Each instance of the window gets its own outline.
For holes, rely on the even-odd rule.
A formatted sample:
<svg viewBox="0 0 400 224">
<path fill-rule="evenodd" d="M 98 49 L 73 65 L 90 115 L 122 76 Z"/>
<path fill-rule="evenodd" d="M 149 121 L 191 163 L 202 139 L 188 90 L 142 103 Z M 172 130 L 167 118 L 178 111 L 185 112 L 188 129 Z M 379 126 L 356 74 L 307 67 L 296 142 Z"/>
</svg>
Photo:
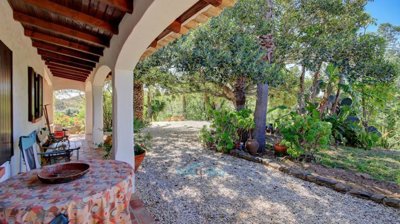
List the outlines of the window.
<svg viewBox="0 0 400 224">
<path fill-rule="evenodd" d="M 43 80 L 42 76 L 38 74 L 30 67 L 28 67 L 28 100 L 29 103 L 28 108 L 28 119 L 29 121 L 34 123 L 38 121 L 43 115 Z"/>
</svg>

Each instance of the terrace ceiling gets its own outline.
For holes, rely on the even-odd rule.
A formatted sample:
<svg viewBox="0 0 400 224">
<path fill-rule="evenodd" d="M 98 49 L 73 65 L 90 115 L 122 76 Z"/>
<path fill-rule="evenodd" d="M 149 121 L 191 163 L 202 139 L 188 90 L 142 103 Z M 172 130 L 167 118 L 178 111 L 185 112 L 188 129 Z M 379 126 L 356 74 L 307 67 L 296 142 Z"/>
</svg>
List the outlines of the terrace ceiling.
<svg viewBox="0 0 400 224">
<path fill-rule="evenodd" d="M 84 82 L 96 66 L 106 47 L 110 47 L 110 41 L 113 35 L 118 35 L 118 28 L 119 24 L 126 13 L 133 13 L 134 0 L 8 0 L 13 10 L 15 20 L 20 22 L 24 28 L 24 34 L 32 39 L 32 45 L 37 48 L 37 52 L 45 62 L 46 65 L 54 76 Z M 146 57 L 175 39 L 186 33 L 191 29 L 197 27 L 200 23 L 204 23 L 211 17 L 218 15 L 225 7 L 233 5 L 237 0 L 200 0 L 186 11 L 166 28 L 151 44 L 142 57 Z"/>
<path fill-rule="evenodd" d="M 24 28 L 24 34 L 32 39 L 32 45 L 37 48 L 37 52 L 42 58 L 49 69 L 54 76 L 80 81 L 85 81 L 98 62 L 100 58 L 103 54 L 104 48 L 109 47 L 110 41 L 113 35 L 118 34 L 118 26 L 125 14 L 133 12 L 133 0 L 8 0 L 13 10 L 13 15 L 15 20 L 20 22 Z"/>
</svg>

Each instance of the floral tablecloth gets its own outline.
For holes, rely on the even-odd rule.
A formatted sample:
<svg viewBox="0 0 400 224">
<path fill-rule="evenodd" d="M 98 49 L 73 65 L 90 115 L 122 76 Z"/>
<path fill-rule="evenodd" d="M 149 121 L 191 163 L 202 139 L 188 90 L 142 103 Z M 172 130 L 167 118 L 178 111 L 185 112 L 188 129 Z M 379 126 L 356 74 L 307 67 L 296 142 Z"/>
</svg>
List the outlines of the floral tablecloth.
<svg viewBox="0 0 400 224">
<path fill-rule="evenodd" d="M 35 170 L 15 176 L 0 184 L 0 223 L 48 223 L 60 214 L 66 214 L 71 224 L 76 223 L 82 224 L 87 223 L 131 223 L 129 209 L 129 203 L 132 191 L 133 168 L 128 164 L 123 162 L 112 160 L 89 160 L 84 162 L 90 164 L 90 169 L 88 173 L 81 178 L 68 183 L 58 184 L 44 184 L 39 181 L 37 177 L 39 170 Z"/>
</svg>

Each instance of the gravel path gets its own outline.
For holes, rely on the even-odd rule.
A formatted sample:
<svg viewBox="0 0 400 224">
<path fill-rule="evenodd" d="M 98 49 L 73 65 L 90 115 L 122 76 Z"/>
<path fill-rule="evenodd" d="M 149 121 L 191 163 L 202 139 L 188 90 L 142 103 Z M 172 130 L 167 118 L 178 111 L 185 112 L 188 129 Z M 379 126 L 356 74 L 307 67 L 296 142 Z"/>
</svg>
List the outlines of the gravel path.
<svg viewBox="0 0 400 224">
<path fill-rule="evenodd" d="M 206 123 L 202 122 L 186 121 L 182 122 L 158 122 L 148 129 L 153 136 L 153 148 L 147 155 L 140 170 L 137 174 L 137 189 L 148 210 L 153 214 L 159 223 L 305 223 L 400 223 L 400 210 L 384 206 L 373 202 L 352 197 L 287 175 L 259 164 L 230 156 L 202 149 L 198 139 L 198 130 Z"/>
</svg>

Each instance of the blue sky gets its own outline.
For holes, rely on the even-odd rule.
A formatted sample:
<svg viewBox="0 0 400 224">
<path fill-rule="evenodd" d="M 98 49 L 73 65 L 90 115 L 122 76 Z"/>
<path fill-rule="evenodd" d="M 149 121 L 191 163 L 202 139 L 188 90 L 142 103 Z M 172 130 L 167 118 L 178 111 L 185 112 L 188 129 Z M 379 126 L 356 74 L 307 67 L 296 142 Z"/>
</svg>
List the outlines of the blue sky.
<svg viewBox="0 0 400 224">
<path fill-rule="evenodd" d="M 390 23 L 394 25 L 399 25 L 400 27 L 400 0 L 375 0 L 373 1 L 368 3 L 366 7 L 367 12 L 368 12 L 378 21 L 376 21 L 378 25 L 382 23 Z M 376 31 L 378 26 L 372 26 L 367 28 L 368 31 Z"/>
</svg>

